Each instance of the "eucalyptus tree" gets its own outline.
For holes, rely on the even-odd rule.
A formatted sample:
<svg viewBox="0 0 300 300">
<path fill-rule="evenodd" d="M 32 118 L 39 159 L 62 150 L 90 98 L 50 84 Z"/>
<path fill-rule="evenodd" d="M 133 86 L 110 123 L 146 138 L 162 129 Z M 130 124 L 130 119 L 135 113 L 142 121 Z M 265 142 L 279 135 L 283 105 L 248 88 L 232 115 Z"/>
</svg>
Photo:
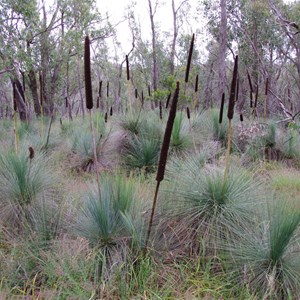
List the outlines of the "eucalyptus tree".
<svg viewBox="0 0 300 300">
<path fill-rule="evenodd" d="M 154 5 L 151 0 L 148 0 L 149 10 L 149 14 L 151 26 L 152 40 L 152 60 L 153 58 L 152 64 L 153 62 L 152 70 L 153 74 L 152 78 L 152 82 L 154 91 L 156 91 L 158 87 L 159 75 L 159 73 L 157 61 L 157 34 L 156 29 L 155 22 L 154 18 L 157 11 L 158 5 L 158 0 L 155 0 L 155 1 Z"/>
<path fill-rule="evenodd" d="M 174 76 L 175 66 L 176 46 L 179 33 L 180 27 L 182 27 L 184 21 L 188 18 L 188 13 L 190 8 L 189 0 L 185 0 L 181 1 L 176 5 L 175 0 L 172 0 L 172 6 L 173 26 L 173 34 L 170 52 L 170 74 Z"/>
<path fill-rule="evenodd" d="M 17 2 L 10 0 L 1 0 L 0 5 L 1 13 L 0 20 L 1 38 L 2 46 L 0 49 L 1 69 L 8 69 L 11 78 L 16 78 L 20 70 L 31 91 L 35 111 L 36 115 L 40 113 L 40 101 L 43 101 L 44 111 L 47 114 L 52 114 L 54 110 L 55 104 L 60 104 L 62 101 L 61 90 L 67 90 L 63 93 L 67 98 L 70 92 L 69 87 L 69 74 L 78 72 L 71 72 L 70 67 L 70 63 L 74 57 L 81 59 L 83 51 L 82 43 L 84 35 L 89 34 L 94 42 L 104 39 L 112 34 L 113 30 L 107 21 L 96 9 L 96 1 L 92 0 L 81 2 L 70 0 L 55 1 L 52 6 L 47 5 L 44 1 L 40 3 L 35 0 Z M 39 75 L 40 86 L 38 86 L 37 76 Z M 62 78 L 67 78 L 66 83 Z"/>
<path fill-rule="evenodd" d="M 276 1 L 270 0 L 269 3 L 272 11 L 275 16 L 277 26 L 279 26 L 279 30 L 284 39 L 284 42 L 280 50 L 280 52 L 287 65 L 286 70 L 289 71 L 283 75 L 286 76 L 287 74 L 288 81 L 285 85 L 283 92 L 287 96 L 289 104 L 293 104 L 290 107 L 290 117 L 294 118 L 296 112 L 296 115 L 300 109 L 299 99 L 300 97 L 300 21 L 300 5 L 299 1 L 291 2 L 287 4 L 282 3 L 282 1 Z M 291 88 L 295 87 L 296 91 L 292 93 Z M 293 113 L 293 105 L 296 109 Z M 294 97 L 291 95 L 294 94 Z"/>
<path fill-rule="evenodd" d="M 214 67 L 214 72 L 219 75 L 214 78 L 218 78 L 219 86 L 222 86 L 222 80 L 221 71 L 225 69 L 222 65 L 222 61 L 224 64 L 224 52 L 233 55 L 238 51 L 241 62 L 240 75 L 240 89 L 243 93 L 241 99 L 246 100 L 246 90 L 256 94 L 258 90 L 260 95 L 265 93 L 266 82 L 268 81 L 270 89 L 275 88 L 283 61 L 281 59 L 281 51 L 284 44 L 284 38 L 281 33 L 275 19 L 268 2 L 260 0 L 231 0 L 226 2 L 226 12 L 224 9 L 224 3 L 212 0 L 206 2 L 206 8 L 209 19 L 209 30 L 213 38 L 218 44 L 219 51 L 215 51 L 215 62 L 218 62 L 218 67 Z M 248 71 L 251 81 L 251 85 L 247 86 L 245 78 Z M 269 94 L 268 99 L 269 104 L 274 101 L 273 94 Z M 212 8 L 218 8 L 221 16 L 219 19 L 217 12 Z M 228 64 L 230 56 L 225 56 Z"/>
</svg>

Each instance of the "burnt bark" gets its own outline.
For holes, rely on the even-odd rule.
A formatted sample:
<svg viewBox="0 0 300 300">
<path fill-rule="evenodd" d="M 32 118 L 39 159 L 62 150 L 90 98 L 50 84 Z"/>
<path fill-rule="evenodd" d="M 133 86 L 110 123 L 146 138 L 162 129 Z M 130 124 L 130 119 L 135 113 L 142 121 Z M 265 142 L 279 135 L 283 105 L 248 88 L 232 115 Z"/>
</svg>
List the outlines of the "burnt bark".
<svg viewBox="0 0 300 300">
<path fill-rule="evenodd" d="M 40 116 L 41 112 L 41 106 L 39 101 L 38 90 L 38 86 L 35 72 L 34 70 L 30 70 L 28 76 L 29 82 L 29 86 L 31 93 L 33 101 L 35 115 Z"/>
<path fill-rule="evenodd" d="M 18 110 L 19 116 L 21 121 L 26 121 L 28 118 L 24 94 L 22 87 L 22 85 L 18 79 L 16 78 L 12 79 L 11 77 L 11 81 L 13 88 L 13 92 L 14 102 L 16 106 L 17 112 Z"/>
</svg>

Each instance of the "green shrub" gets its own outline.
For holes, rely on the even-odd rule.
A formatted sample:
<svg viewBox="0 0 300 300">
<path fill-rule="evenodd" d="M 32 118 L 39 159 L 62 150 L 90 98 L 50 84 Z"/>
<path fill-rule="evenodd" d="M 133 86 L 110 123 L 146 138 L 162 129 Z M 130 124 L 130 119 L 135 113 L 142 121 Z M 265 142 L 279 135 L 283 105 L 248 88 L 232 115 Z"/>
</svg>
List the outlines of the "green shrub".
<svg viewBox="0 0 300 300">
<path fill-rule="evenodd" d="M 136 224 L 142 225 L 140 217 L 138 214 L 138 207 L 135 193 L 136 193 L 134 185 L 130 180 L 119 177 L 114 178 L 102 177 L 100 181 L 100 188 L 96 183 L 85 196 L 83 205 L 78 217 L 78 221 L 76 224 L 76 232 L 87 239 L 92 247 L 99 247 L 104 253 L 108 253 L 120 247 L 129 247 L 136 243 L 140 244 L 141 233 L 143 229 Z"/>
<path fill-rule="evenodd" d="M 233 259 L 235 260 L 241 271 L 240 275 L 240 279 L 250 286 L 251 290 L 257 293 L 259 298 L 282 299 L 291 299 L 299 296 L 300 268 L 300 238 L 299 234 L 300 218 L 300 212 L 291 207 L 281 199 L 279 203 L 270 205 L 268 212 L 268 220 L 257 224 L 257 227 L 252 227 L 239 232 L 239 237 L 235 243 L 229 245 Z"/>
<path fill-rule="evenodd" d="M 224 181 L 224 170 L 219 168 L 202 167 L 196 164 L 189 164 L 190 168 L 184 168 L 184 173 L 174 174 L 169 174 L 169 180 L 174 183 L 175 188 L 172 195 L 177 199 L 171 203 L 172 210 L 171 216 L 178 221 L 177 237 L 181 237 L 181 242 L 190 246 L 192 251 L 197 251 L 201 243 L 205 243 L 205 247 L 209 250 L 216 251 L 222 244 L 227 239 L 231 240 L 234 235 L 234 228 L 237 226 L 241 227 L 250 226 L 254 221 L 253 214 L 256 205 L 263 203 L 263 196 L 259 194 L 261 183 L 253 180 L 249 174 L 241 169 L 231 169 L 228 176 L 228 179 Z"/>
</svg>

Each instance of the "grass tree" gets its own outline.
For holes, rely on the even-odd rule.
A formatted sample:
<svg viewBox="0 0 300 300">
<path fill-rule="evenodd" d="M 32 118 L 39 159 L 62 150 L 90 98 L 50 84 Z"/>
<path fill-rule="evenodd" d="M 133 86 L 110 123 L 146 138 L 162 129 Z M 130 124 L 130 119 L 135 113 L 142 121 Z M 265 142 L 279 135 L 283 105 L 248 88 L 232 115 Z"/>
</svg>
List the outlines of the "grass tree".
<svg viewBox="0 0 300 300">
<path fill-rule="evenodd" d="M 121 128 L 125 131 L 126 135 L 126 140 L 125 140 L 122 152 L 122 157 L 125 168 L 131 169 L 137 169 L 144 172 L 148 173 L 154 171 L 156 166 L 157 166 L 160 148 L 161 146 L 162 132 L 160 124 L 158 120 L 157 116 L 153 115 L 149 116 L 149 118 L 145 118 L 142 114 L 140 119 L 133 118 L 129 116 L 121 121 Z"/>
<path fill-rule="evenodd" d="M 184 115 L 181 113 L 176 116 L 174 121 L 172 133 L 171 138 L 171 149 L 172 149 L 176 152 L 180 152 L 188 149 L 192 144 L 192 139 L 190 135 L 189 134 L 189 125 L 186 123 L 184 123 Z"/>
<path fill-rule="evenodd" d="M 228 246 L 232 254 L 232 258 L 236 261 L 237 265 L 240 269 L 240 280 L 250 286 L 251 290 L 264 299 L 295 299 L 299 297 L 300 293 L 300 255 L 300 237 L 299 233 L 300 219 L 300 215 L 299 208 L 297 209 L 282 199 L 276 204 L 270 204 L 268 211 L 268 219 L 258 224 L 256 228 L 249 228 L 246 230 L 237 231 L 239 237 L 235 243 Z"/>
<path fill-rule="evenodd" d="M 152 136 L 148 136 L 143 134 L 142 135 L 129 137 L 126 142 L 122 153 L 123 158 L 124 166 L 129 169 L 136 169 L 142 171 L 146 173 L 153 172 L 158 162 L 160 148 L 161 144 L 160 140 Z"/>
<path fill-rule="evenodd" d="M 204 111 L 198 118 L 197 131 L 201 132 L 200 133 L 205 139 L 210 140 L 212 139 L 216 141 L 220 142 L 221 146 L 225 147 L 227 140 L 227 139 L 228 120 L 223 118 L 221 123 L 218 121 L 220 121 L 220 117 L 219 110 L 215 108 Z"/>
<path fill-rule="evenodd" d="M 167 219 L 177 220 L 175 223 L 174 233 L 170 239 L 176 238 L 180 243 L 180 248 L 184 245 L 188 246 L 192 252 L 198 252 L 203 244 L 210 251 L 207 253 L 216 253 L 219 249 L 224 241 L 228 239 L 232 241 L 234 234 L 233 229 L 237 226 L 252 226 L 253 221 L 253 210 L 256 204 L 262 201 L 259 195 L 259 188 L 262 184 L 256 181 L 245 171 L 241 169 L 231 169 L 225 182 L 223 177 L 224 169 L 210 166 L 203 167 L 195 160 L 193 164 L 191 160 L 189 162 L 189 168 L 183 168 L 181 172 L 176 168 L 174 173 L 169 169 L 168 176 L 169 181 L 174 183 L 174 188 L 172 194 L 176 201 L 172 200 L 172 209 L 167 214 Z"/>
<path fill-rule="evenodd" d="M 50 160 L 44 153 L 36 153 L 32 147 L 29 147 L 29 152 L 20 149 L 19 153 L 11 152 L 2 153 L 0 156 L 0 190 L 1 220 L 11 227 L 16 229 L 30 226 L 30 222 L 32 221 L 31 212 L 36 211 L 39 205 L 38 204 L 41 199 L 49 194 L 56 182 L 54 173 L 49 164 Z"/>
<path fill-rule="evenodd" d="M 93 116 L 92 112 L 93 106 L 93 96 L 92 87 L 91 72 L 90 51 L 90 40 L 88 36 L 86 36 L 84 46 L 84 68 L 85 80 L 86 102 L 86 107 L 89 111 L 90 117 L 90 123 L 92 139 L 93 144 L 94 156 L 94 161 L 96 172 L 98 183 L 99 181 L 99 176 L 98 165 L 97 152 L 96 145 L 94 128 L 93 123 Z"/>
<path fill-rule="evenodd" d="M 143 230 L 141 217 L 138 204 L 135 185 L 133 181 L 124 178 L 120 176 L 114 177 L 101 177 L 102 183 L 99 190 L 97 185 L 91 186 L 90 190 L 86 193 L 82 207 L 78 213 L 78 217 L 75 226 L 77 233 L 88 240 L 91 247 L 96 247 L 104 254 L 110 256 L 124 248 L 130 249 L 134 245 L 139 245 L 142 241 L 142 236 L 139 231 Z"/>
</svg>

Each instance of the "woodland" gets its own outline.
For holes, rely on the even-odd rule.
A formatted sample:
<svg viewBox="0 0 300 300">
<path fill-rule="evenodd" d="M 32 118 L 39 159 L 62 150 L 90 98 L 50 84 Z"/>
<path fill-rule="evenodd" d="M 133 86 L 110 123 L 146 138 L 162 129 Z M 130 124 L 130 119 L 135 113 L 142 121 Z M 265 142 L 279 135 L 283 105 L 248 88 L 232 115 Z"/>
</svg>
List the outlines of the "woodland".
<svg viewBox="0 0 300 300">
<path fill-rule="evenodd" d="M 196 8 L 192 9 L 192 0 L 143 0 L 147 8 L 148 32 L 142 27 L 133 2 L 125 8 L 123 18 L 113 23 L 109 13 L 101 10 L 101 1 L 91 0 L 20 1 L 0 0 L 0 299 L 300 299 L 300 1 L 266 0 L 198 0 Z M 157 17 L 160 9 L 168 5 L 173 29 L 164 32 Z M 128 26 L 130 45 L 121 44 L 118 28 Z M 191 23 L 200 25 L 195 30 Z"/>
</svg>

